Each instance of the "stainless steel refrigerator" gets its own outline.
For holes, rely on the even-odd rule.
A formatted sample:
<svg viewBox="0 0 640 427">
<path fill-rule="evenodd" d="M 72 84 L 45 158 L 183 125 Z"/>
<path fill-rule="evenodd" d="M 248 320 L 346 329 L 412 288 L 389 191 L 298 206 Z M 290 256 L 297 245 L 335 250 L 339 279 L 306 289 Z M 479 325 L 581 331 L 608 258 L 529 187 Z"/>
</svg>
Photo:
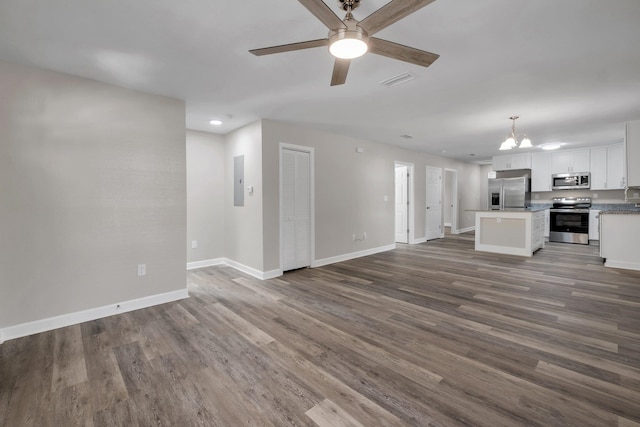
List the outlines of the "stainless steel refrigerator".
<svg viewBox="0 0 640 427">
<path fill-rule="evenodd" d="M 489 197 L 488 204 L 490 210 L 498 210 L 529 207 L 531 203 L 530 182 L 529 176 L 523 176 L 519 177 L 514 177 L 489 179 L 488 186 Z"/>
</svg>

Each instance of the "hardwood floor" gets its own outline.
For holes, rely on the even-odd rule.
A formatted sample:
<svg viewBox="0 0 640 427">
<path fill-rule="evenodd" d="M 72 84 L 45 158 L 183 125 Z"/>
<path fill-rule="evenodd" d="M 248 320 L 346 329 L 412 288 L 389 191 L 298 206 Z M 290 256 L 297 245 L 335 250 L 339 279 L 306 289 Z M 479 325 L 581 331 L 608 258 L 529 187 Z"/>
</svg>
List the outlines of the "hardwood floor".
<svg viewBox="0 0 640 427">
<path fill-rule="evenodd" d="M 640 272 L 604 268 L 595 247 L 550 243 L 530 259 L 474 252 L 473 235 L 465 234 L 414 246 L 402 245 L 393 251 L 319 268 L 294 271 L 276 279 L 261 282 L 227 267 L 211 267 L 187 273 L 191 298 L 7 342 L 0 346 L 0 426 L 139 426 L 162 425 L 187 426 L 408 426 L 640 426 Z"/>
</svg>

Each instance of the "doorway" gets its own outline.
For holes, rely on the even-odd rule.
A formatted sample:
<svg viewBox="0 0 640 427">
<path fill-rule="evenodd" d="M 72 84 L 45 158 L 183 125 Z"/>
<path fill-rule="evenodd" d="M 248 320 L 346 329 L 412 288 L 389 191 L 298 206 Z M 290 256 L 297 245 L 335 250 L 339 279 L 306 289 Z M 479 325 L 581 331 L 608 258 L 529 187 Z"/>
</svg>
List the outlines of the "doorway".
<svg viewBox="0 0 640 427">
<path fill-rule="evenodd" d="M 443 195 L 444 217 L 444 223 L 445 227 L 449 227 L 452 234 L 458 234 L 457 215 L 458 208 L 457 195 L 457 170 L 444 168 L 444 191 Z"/>
<path fill-rule="evenodd" d="M 426 224 L 425 228 L 426 232 L 426 241 L 444 237 L 444 232 L 442 224 L 442 189 L 443 177 L 442 168 L 426 166 Z"/>
<path fill-rule="evenodd" d="M 397 161 L 395 163 L 395 242 L 400 243 L 415 243 L 414 233 L 413 188 L 413 176 L 414 164 Z"/>
<path fill-rule="evenodd" d="M 280 261 L 282 272 L 310 266 L 314 256 L 313 178 L 313 149 L 309 147 L 298 146 L 280 143 Z"/>
</svg>

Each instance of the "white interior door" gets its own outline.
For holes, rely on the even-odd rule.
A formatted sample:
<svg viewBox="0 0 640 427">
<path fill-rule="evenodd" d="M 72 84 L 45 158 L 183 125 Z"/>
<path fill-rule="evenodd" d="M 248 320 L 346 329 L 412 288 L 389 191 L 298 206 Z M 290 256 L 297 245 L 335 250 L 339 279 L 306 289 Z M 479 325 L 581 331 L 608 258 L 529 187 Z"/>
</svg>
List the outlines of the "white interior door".
<svg viewBox="0 0 640 427">
<path fill-rule="evenodd" d="M 450 221 L 451 231 L 452 234 L 457 234 L 457 214 L 458 210 L 457 195 L 457 171 L 452 169 L 444 169 L 445 183 L 445 193 L 449 193 L 443 197 L 447 201 L 445 205 L 449 211 L 450 218 L 448 221 L 445 216 L 445 223 Z"/>
<path fill-rule="evenodd" d="M 426 171 L 426 239 L 429 240 L 444 237 L 442 226 L 442 168 L 427 166 Z"/>
<path fill-rule="evenodd" d="M 452 225 L 452 202 L 451 197 L 452 193 L 451 188 L 450 171 L 445 169 L 444 173 L 443 194 L 443 220 L 445 228 Z"/>
<path fill-rule="evenodd" d="M 408 243 L 408 166 L 396 166 L 395 171 L 395 241 L 401 243 Z"/>
<path fill-rule="evenodd" d="M 283 271 L 306 267 L 311 265 L 311 210 L 310 167 L 310 153 L 289 149 L 283 149 L 281 160 L 281 198 L 282 259 Z"/>
</svg>

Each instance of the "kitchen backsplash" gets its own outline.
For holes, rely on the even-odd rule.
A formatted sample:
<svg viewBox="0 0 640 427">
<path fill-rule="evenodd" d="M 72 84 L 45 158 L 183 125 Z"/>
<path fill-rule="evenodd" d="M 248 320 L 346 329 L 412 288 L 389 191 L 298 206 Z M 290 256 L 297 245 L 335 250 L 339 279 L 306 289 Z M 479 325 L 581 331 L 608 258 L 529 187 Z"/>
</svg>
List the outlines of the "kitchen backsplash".
<svg viewBox="0 0 640 427">
<path fill-rule="evenodd" d="M 552 203 L 552 199 L 556 197 L 592 197 L 592 205 L 600 204 L 604 205 L 613 204 L 629 204 L 634 207 L 634 203 L 640 202 L 640 190 L 634 189 L 628 189 L 628 199 L 625 203 L 625 194 L 624 190 L 564 190 L 545 192 L 533 192 L 531 199 L 532 204 L 548 204 Z M 639 197 L 633 197 L 637 195 Z"/>
</svg>

